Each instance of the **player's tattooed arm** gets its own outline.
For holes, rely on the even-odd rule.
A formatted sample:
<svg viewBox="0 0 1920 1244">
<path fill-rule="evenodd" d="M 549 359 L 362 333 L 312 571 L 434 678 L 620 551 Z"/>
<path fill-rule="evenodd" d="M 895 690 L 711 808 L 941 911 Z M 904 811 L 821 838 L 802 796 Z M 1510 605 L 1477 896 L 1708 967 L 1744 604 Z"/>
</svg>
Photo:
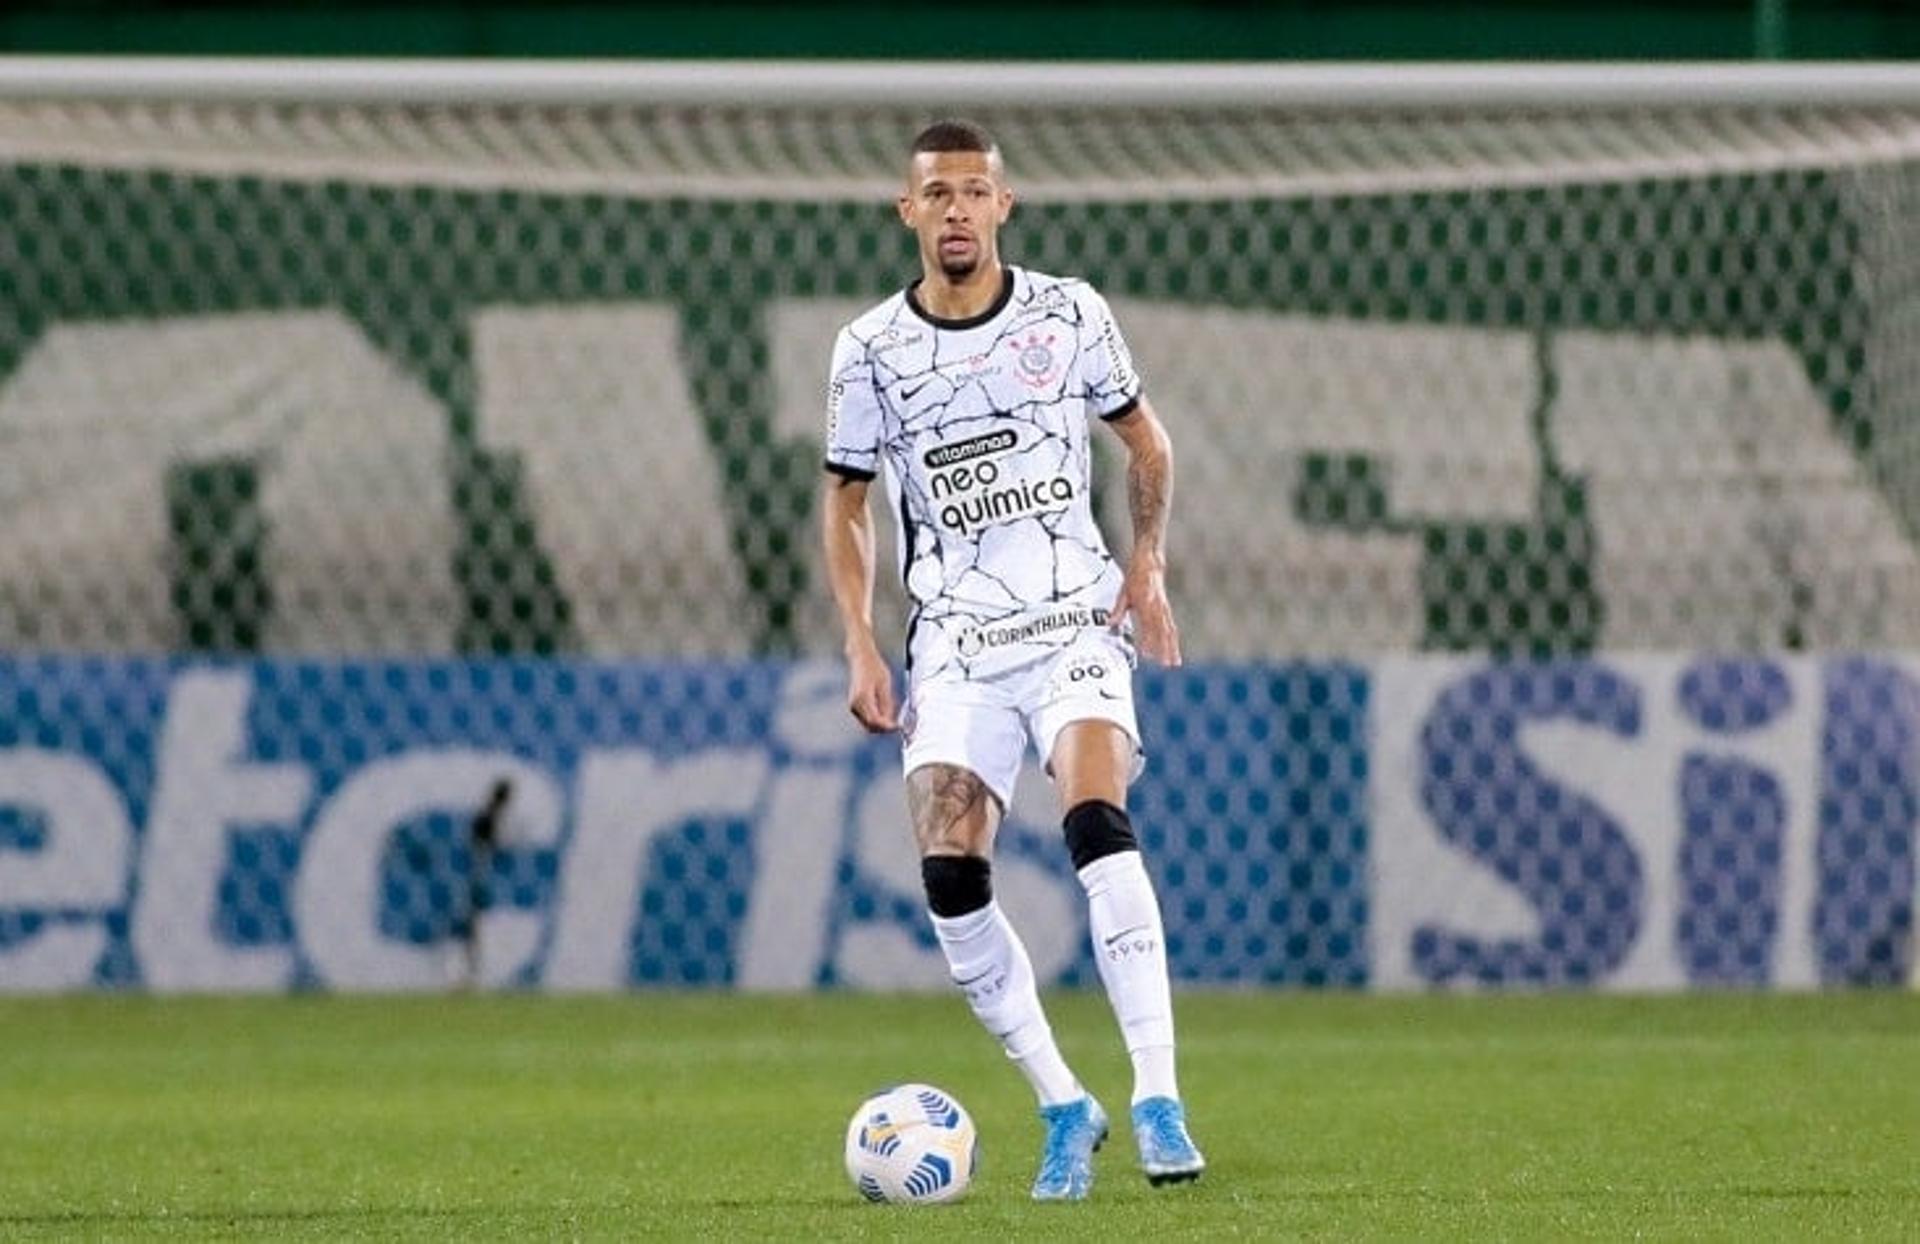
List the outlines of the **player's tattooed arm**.
<svg viewBox="0 0 1920 1244">
<path fill-rule="evenodd" d="M 1171 486 L 1170 456 L 1149 457 L 1136 455 L 1130 459 L 1128 473 L 1128 498 L 1133 527 L 1135 553 L 1145 549 L 1164 563 L 1165 534 Z"/>
<path fill-rule="evenodd" d="M 1165 590 L 1166 534 L 1172 492 L 1173 460 L 1170 437 L 1144 397 L 1131 413 L 1109 422 L 1128 449 L 1128 499 L 1133 528 L 1133 544 L 1121 593 L 1112 610 L 1111 625 L 1117 630 L 1128 616 L 1133 617 L 1140 650 L 1151 659 L 1170 666 L 1181 664 L 1178 631 Z"/>
<path fill-rule="evenodd" d="M 985 855 L 989 850 L 999 817 L 999 804 L 980 777 L 965 768 L 943 764 L 930 764 L 917 767 L 906 777 L 910 818 L 922 855 Z"/>
</svg>

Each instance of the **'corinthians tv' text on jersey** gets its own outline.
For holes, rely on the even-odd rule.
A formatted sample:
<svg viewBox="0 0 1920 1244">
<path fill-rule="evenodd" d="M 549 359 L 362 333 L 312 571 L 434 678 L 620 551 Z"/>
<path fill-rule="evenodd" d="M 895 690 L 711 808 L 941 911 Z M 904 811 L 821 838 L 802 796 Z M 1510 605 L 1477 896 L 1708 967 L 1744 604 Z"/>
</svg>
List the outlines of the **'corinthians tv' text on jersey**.
<svg viewBox="0 0 1920 1244">
<path fill-rule="evenodd" d="M 1069 642 L 1088 628 L 1105 625 L 1123 578 L 1094 521 L 1090 491 L 1090 417 L 1119 418 L 1137 406 L 1141 385 L 1105 300 L 1087 283 L 1008 267 L 1002 293 L 984 314 L 961 321 L 932 317 L 904 290 L 867 311 L 839 332 L 832 361 L 826 465 L 834 473 L 869 480 L 884 470 L 900 533 L 900 562 L 912 609 L 907 656 L 915 678 L 971 677 L 1013 668 Z"/>
</svg>

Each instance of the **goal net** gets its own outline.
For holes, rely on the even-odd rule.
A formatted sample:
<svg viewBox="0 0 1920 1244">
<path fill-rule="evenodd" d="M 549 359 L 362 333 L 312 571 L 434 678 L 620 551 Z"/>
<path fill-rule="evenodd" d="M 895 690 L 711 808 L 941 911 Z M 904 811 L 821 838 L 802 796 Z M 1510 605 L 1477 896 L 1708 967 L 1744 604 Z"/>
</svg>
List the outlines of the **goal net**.
<svg viewBox="0 0 1920 1244">
<path fill-rule="evenodd" d="M 1089 278 L 1108 295 L 1179 455 L 1170 583 L 1196 675 L 1147 687 L 1155 711 L 1192 710 L 1147 801 L 1172 849 L 1170 917 L 1213 979 L 1365 980 L 1369 826 L 1337 793 L 1381 770 L 1315 713 L 1359 685 L 1345 670 L 1427 653 L 1530 660 L 1621 653 L 1726 655 L 1733 717 L 1765 722 L 1767 656 L 1920 648 L 1920 79 L 1894 71 L 1578 69 L 1449 70 L 633 65 L 461 66 L 38 62 L 0 63 L 0 524 L 0 651 L 14 654 L 253 655 L 272 660 L 395 658 L 432 688 L 489 656 L 727 663 L 836 655 L 839 639 L 814 552 L 826 361 L 834 328 L 916 274 L 913 242 L 892 214 L 907 141 L 925 121 L 958 110 L 997 134 L 1020 202 L 1001 242 L 1013 263 Z M 1859 906 L 1817 904 L 1864 892 L 1875 950 L 1833 950 L 1891 971 L 1912 916 L 1911 812 L 1809 833 L 1807 851 L 1847 856 L 1855 831 L 1885 875 L 1812 881 L 1798 898 L 1844 942 Z M 224 867 L 213 904 L 230 947 L 292 939 L 296 846 L 266 847 Z M 726 931 L 673 980 L 756 979 L 748 951 L 776 928 L 733 914 L 676 917 Z M 672 709 L 715 738 L 766 725 L 726 681 Z M 1117 545 L 1129 529 L 1116 445 L 1097 461 L 1097 508 Z M 444 893 L 380 918 L 390 939 L 433 941 Z M 1596 939 L 1584 973 L 1501 959 L 1523 979 L 1594 978 L 1627 953 Z M 1566 896 L 1502 863 L 1493 870 L 1545 911 Z M 686 865 L 728 869 L 724 817 Z M 138 754 L 161 738 L 116 739 L 107 713 L 90 752 Z M 903 603 L 882 573 L 880 625 L 897 646 Z M 522 880 L 536 896 L 564 867 L 549 854 Z M 1881 794 L 1912 801 L 1910 755 Z M 1685 854 L 1662 874 L 1675 892 L 1697 881 Z M 885 886 L 860 899 L 874 921 L 892 910 Z M 57 747 L 86 731 L 47 725 L 38 746 Z M 822 934 L 857 960 L 859 928 Z M 1649 679 L 1688 687 L 1679 656 Z M 1737 861 L 1768 853 L 1729 828 Z M 1456 974 L 1509 979 L 1468 955 Z"/>
<path fill-rule="evenodd" d="M 806 521 L 819 455 L 824 359 L 834 325 L 911 277 L 916 260 L 892 212 L 905 142 L 936 106 L 863 100 L 858 67 L 798 83 L 798 102 L 712 102 L 689 75 L 651 87 L 643 69 L 603 86 L 550 75 L 498 82 L 384 81 L 372 67 L 358 102 L 334 79 L 174 83 L 178 95 L 16 89 L 0 109 L 0 183 L 14 292 L 0 312 L 0 489 L 13 533 L 0 552 L 0 644 L 81 649 L 725 654 L 835 651 Z M 1431 649 L 1532 653 L 1651 647 L 1759 649 L 1911 645 L 1920 626 L 1920 213 L 1920 100 L 1839 105 L 1668 88 L 1585 100 L 1569 87 L 1333 106 L 1300 82 L 1279 105 L 1236 78 L 1132 105 L 1038 75 L 999 84 L 973 112 L 999 136 L 1022 201 L 1004 240 L 1015 263 L 1087 276 L 1109 292 L 1181 451 L 1173 585 L 1196 653 L 1271 658 Z M 1115 532 L 1127 529 L 1119 488 L 1100 500 Z"/>
</svg>

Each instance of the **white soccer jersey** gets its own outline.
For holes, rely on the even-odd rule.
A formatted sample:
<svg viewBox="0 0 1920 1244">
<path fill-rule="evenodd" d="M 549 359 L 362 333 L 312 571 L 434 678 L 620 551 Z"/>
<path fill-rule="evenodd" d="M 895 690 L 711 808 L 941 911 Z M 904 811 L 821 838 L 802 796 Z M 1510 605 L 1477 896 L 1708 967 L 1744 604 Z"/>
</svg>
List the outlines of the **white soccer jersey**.
<svg viewBox="0 0 1920 1244">
<path fill-rule="evenodd" d="M 933 318 L 904 290 L 874 307 L 840 330 L 832 360 L 826 466 L 838 474 L 868 480 L 884 470 L 900 533 L 899 563 L 912 608 L 906 660 L 915 679 L 972 678 L 1010 669 L 1063 647 L 1091 627 L 1105 626 L 1123 578 L 1093 518 L 1088 416 L 1116 419 L 1136 408 L 1142 387 L 1106 301 L 1087 283 L 1008 267 L 1002 292 L 988 311 L 964 321 Z"/>
</svg>

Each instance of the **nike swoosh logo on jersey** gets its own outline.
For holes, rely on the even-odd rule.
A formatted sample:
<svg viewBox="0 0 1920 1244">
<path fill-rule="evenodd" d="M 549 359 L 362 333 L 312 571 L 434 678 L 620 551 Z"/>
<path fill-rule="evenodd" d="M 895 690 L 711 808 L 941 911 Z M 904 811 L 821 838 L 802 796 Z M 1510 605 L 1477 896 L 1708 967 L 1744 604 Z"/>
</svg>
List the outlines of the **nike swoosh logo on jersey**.
<svg viewBox="0 0 1920 1244">
<path fill-rule="evenodd" d="M 936 377 L 930 377 L 909 388 L 903 387 L 900 396 L 902 401 L 910 401 L 931 384 Z"/>
</svg>

